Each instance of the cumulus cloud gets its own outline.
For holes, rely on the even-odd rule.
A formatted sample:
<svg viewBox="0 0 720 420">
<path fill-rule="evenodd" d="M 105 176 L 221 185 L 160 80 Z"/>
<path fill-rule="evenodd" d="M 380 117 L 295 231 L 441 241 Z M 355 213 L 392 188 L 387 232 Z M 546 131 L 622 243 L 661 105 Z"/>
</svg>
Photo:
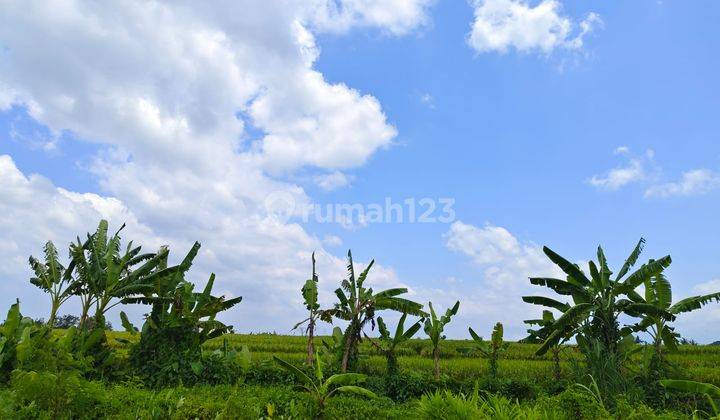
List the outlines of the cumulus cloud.
<svg viewBox="0 0 720 420">
<path fill-rule="evenodd" d="M 51 132 L 71 131 L 74 138 L 97 143 L 101 151 L 86 165 L 102 190 L 96 194 L 63 190 L 39 175 L 23 174 L 7 155 L 1 159 L 0 247 L 11 252 L 0 255 L 0 265 L 18 270 L 1 281 L 27 289 L 25 263 L 29 253 L 37 253 L 46 239 L 54 239 L 61 247 L 77 235 L 92 230 L 100 217 L 108 218 L 114 226 L 128 222 L 127 236 L 150 248 L 167 243 L 179 259 L 195 239 L 204 244 L 191 278 L 203 282 L 211 271 L 218 273 L 217 292 L 246 297 L 230 320 L 240 329 L 277 329 L 300 312 L 298 287 L 310 271 L 309 254 L 318 249 L 319 267 L 331 276 L 323 295 L 331 299 L 331 289 L 344 274 L 344 260 L 323 252 L 323 242 L 294 222 L 284 223 L 268 213 L 264 201 L 272 193 L 290 197 L 299 209 L 313 200 L 293 181 L 292 172 L 305 166 L 334 171 L 362 165 L 372 154 L 389 145 L 396 134 L 377 99 L 344 84 L 328 82 L 313 66 L 320 53 L 314 38 L 318 31 L 344 32 L 356 27 L 373 27 L 398 36 L 426 23 L 427 1 L 374 2 L 363 8 L 355 1 L 264 2 L 249 0 L 237 2 L 64 2 L 49 7 L 42 1 L 5 1 L 0 19 L 0 44 L 3 48 L 3 64 L 0 68 L 0 109 L 17 106 Z M 379 266 L 375 278 L 379 285 L 399 283 L 393 271 Z M 7 292 L 6 304 L 15 296 Z M 273 174 L 286 175 L 281 182 Z"/>
<path fill-rule="evenodd" d="M 599 14 L 590 12 L 579 24 L 563 14 L 561 2 L 554 0 L 544 0 L 534 6 L 525 0 L 474 0 L 470 3 L 474 9 L 474 20 L 471 31 L 467 39 L 468 44 L 479 53 L 494 52 L 506 53 L 511 47 L 521 52 L 530 52 L 537 51 L 548 54 L 559 48 L 570 50 L 578 50 L 583 47 L 584 39 L 596 26 L 602 23 Z"/>
<path fill-rule="evenodd" d="M 348 186 L 350 184 L 351 178 L 339 171 L 336 171 L 331 173 L 322 175 L 318 175 L 313 178 L 315 182 L 322 190 L 327 191 L 331 191 Z"/>
<path fill-rule="evenodd" d="M 518 339 L 523 337 L 526 329 L 522 320 L 536 315 L 540 312 L 537 308 L 523 302 L 520 297 L 527 294 L 546 294 L 544 290 L 531 286 L 527 277 L 534 276 L 564 277 L 562 273 L 544 254 L 540 246 L 530 241 L 522 241 L 505 228 L 490 224 L 480 227 L 458 221 L 453 223 L 443 237 L 445 246 L 450 250 L 466 257 L 482 272 L 479 278 L 468 281 L 453 279 L 436 288 L 418 289 L 416 293 L 425 295 L 447 306 L 451 305 L 456 300 L 461 300 L 460 323 L 476 323 L 480 325 L 491 325 L 499 320 L 504 323 L 509 337 Z"/>
<path fill-rule="evenodd" d="M 387 32 L 394 35 L 403 35 L 418 27 L 428 24 L 429 20 L 427 13 L 429 7 L 436 1 L 434 0 L 322 0 L 315 2 L 315 6 L 308 14 L 310 21 L 318 30 L 330 32 L 344 32 L 353 27 L 362 26 L 374 26 L 382 28 Z"/>
<path fill-rule="evenodd" d="M 650 186 L 645 192 L 645 197 L 656 197 L 665 198 L 675 196 L 688 196 L 705 194 L 720 187 L 720 174 L 707 169 L 695 169 L 683 173 L 680 180 L 673 182 L 664 183 Z"/>
<path fill-rule="evenodd" d="M 631 154 L 630 149 L 626 146 L 620 146 L 613 151 L 617 155 L 627 156 L 627 163 L 612 169 L 603 175 L 595 175 L 588 180 L 588 183 L 596 188 L 613 191 L 630 184 L 644 181 L 650 179 L 651 166 L 653 162 L 654 154 L 654 150 L 648 149 L 642 156 L 635 156 Z"/>
<path fill-rule="evenodd" d="M 602 175 L 594 175 L 587 182 L 596 188 L 613 191 L 634 183 L 644 185 L 644 198 L 666 198 L 678 196 L 689 196 L 706 194 L 720 187 L 720 173 L 704 168 L 691 170 L 683 172 L 679 180 L 670 182 L 660 182 L 660 167 L 654 163 L 654 150 L 648 149 L 644 154 L 639 156 L 633 155 L 627 146 L 621 146 L 615 149 L 614 154 L 622 156 L 628 159 L 626 163 L 615 168 Z"/>
</svg>

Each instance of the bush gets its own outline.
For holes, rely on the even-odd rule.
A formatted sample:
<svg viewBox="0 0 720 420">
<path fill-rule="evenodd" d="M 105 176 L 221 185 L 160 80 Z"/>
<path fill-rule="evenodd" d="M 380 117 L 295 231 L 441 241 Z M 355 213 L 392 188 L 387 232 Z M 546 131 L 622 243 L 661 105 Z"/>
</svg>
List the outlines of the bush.
<svg viewBox="0 0 720 420">
<path fill-rule="evenodd" d="M 197 382 L 197 378 L 200 368 L 201 354 L 199 334 L 191 327 L 183 327 L 152 329 L 142 335 L 140 340 L 130 351 L 130 361 L 136 373 L 148 386 L 155 387 L 181 384 L 186 385 L 191 385 Z"/>
<path fill-rule="evenodd" d="M 536 399 L 540 391 L 538 386 L 534 383 L 524 379 L 494 379 L 490 377 L 477 382 L 478 384 L 478 388 L 491 394 L 499 394 L 513 400 L 518 400 L 523 401 Z"/>
<path fill-rule="evenodd" d="M 587 420 L 596 419 L 606 419 L 611 416 L 607 411 L 593 396 L 586 392 L 581 391 L 574 388 L 570 388 L 556 397 L 559 408 L 568 417 L 574 419 L 583 419 Z"/>
<path fill-rule="evenodd" d="M 315 418 L 315 405 L 309 396 L 294 391 L 286 387 L 269 387 L 245 386 L 239 388 L 228 400 L 219 417 L 223 419 L 255 419 L 274 416 L 290 418 Z"/>
<path fill-rule="evenodd" d="M 331 419 L 400 419 L 404 419 L 408 418 L 408 407 L 398 406 L 391 400 L 387 398 L 381 398 L 370 400 L 346 396 L 340 396 L 330 400 L 325 408 L 324 417 Z"/>
<path fill-rule="evenodd" d="M 380 395 L 384 395 L 395 401 L 402 402 L 412 399 L 416 399 L 427 393 L 433 392 L 439 388 L 439 383 L 433 379 L 430 373 L 406 372 L 380 377 L 369 377 L 366 383 L 368 388 Z"/>
<path fill-rule="evenodd" d="M 92 418 L 100 415 L 105 401 L 104 391 L 100 383 L 86 381 L 80 378 L 76 372 L 63 372 L 56 374 L 48 372 L 16 371 L 12 375 L 11 384 L 15 397 L 15 405 L 20 413 L 31 411 L 47 412 L 56 417 L 77 417 Z"/>
<path fill-rule="evenodd" d="M 451 420 L 462 419 L 473 419 L 482 417 L 483 413 L 479 405 L 479 399 L 475 394 L 468 397 L 462 394 L 456 395 L 448 391 L 438 392 L 425 395 L 420 399 L 417 409 L 418 417 L 422 419 L 436 419 L 440 420 L 445 419 Z"/>
</svg>

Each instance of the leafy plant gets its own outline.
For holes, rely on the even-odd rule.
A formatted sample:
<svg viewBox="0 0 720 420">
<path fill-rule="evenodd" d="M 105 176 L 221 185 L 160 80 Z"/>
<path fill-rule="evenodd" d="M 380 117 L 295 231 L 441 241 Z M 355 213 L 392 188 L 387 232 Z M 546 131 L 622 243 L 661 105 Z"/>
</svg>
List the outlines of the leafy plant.
<svg viewBox="0 0 720 420">
<path fill-rule="evenodd" d="M 341 363 L 341 372 L 346 372 L 349 366 L 353 365 L 357 359 L 358 347 L 364 326 L 369 322 L 374 323 L 376 312 L 380 310 L 393 310 L 414 315 L 425 315 L 420 304 L 397 296 L 407 293 L 407 288 L 394 288 L 375 293 L 372 288 L 366 288 L 364 284 L 368 274 L 374 263 L 373 259 L 356 279 L 351 251 L 348 251 L 348 278 L 342 281 L 341 288 L 336 289 L 335 293 L 339 300 L 333 312 L 333 316 L 349 322 L 344 334 L 344 348 Z"/>
<path fill-rule="evenodd" d="M 429 337 L 432 343 L 433 349 L 434 375 L 435 379 L 439 381 L 440 375 L 440 367 L 439 363 L 440 359 L 440 342 L 446 338 L 443 334 L 444 328 L 450 321 L 452 316 L 454 316 L 458 311 L 460 302 L 458 300 L 453 307 L 446 310 L 445 314 L 438 319 L 431 302 L 428 305 L 430 310 L 430 314 L 429 318 L 426 318 L 424 324 L 424 331 Z"/>
<path fill-rule="evenodd" d="M 370 339 L 372 344 L 387 358 L 387 371 L 388 375 L 395 375 L 398 371 L 396 351 L 397 346 L 409 340 L 419 331 L 422 326 L 422 320 L 417 321 L 405 331 L 404 324 L 408 314 L 404 313 L 399 320 L 394 334 L 391 336 L 390 331 L 388 330 L 382 317 L 378 317 L 378 327 L 380 335 L 379 340 Z"/>
<path fill-rule="evenodd" d="M 231 308 L 242 301 L 242 297 L 225 300 L 224 296 L 216 297 L 211 294 L 216 275 L 212 274 L 202 292 L 194 292 L 194 285 L 184 278 L 199 250 L 200 244 L 196 242 L 181 263 L 177 266 L 167 267 L 167 253 L 160 262 L 161 269 L 148 275 L 146 281 L 152 285 L 151 289 L 146 288 L 144 297 L 125 297 L 122 302 L 131 304 L 135 303 L 150 304 L 152 309 L 143 326 L 139 343 L 131 352 L 131 360 L 134 366 L 149 383 L 154 385 L 181 381 L 192 382 L 195 378 L 190 373 L 197 375 L 203 370 L 201 345 L 206 341 L 231 331 L 232 328 L 215 319 L 217 314 Z M 124 323 L 127 328 L 134 328 L 128 323 Z"/>
<path fill-rule="evenodd" d="M 720 401 L 720 387 L 711 384 L 687 380 L 674 380 L 666 379 L 660 381 L 660 384 L 667 389 L 688 393 L 701 394 L 705 396 L 713 411 L 713 416 L 716 417 L 720 416 L 720 411 L 718 401 Z"/>
<path fill-rule="evenodd" d="M 544 252 L 567 276 L 566 280 L 551 278 L 529 278 L 532 284 L 549 288 L 558 294 L 572 297 L 572 304 L 541 296 L 523 296 L 525 302 L 555 309 L 561 312 L 560 317 L 546 327 L 547 337 L 535 354 L 541 355 L 569 337 L 575 337 L 592 373 L 608 392 L 619 392 L 614 384 L 622 383 L 621 368 L 634 349 L 630 327 L 620 328 L 618 318 L 622 315 L 637 317 L 650 315 L 672 321 L 676 317 L 667 311 L 645 302 L 635 289 L 667 268 L 672 261 L 669 255 L 657 260 L 651 260 L 630 274 L 625 276 L 638 260 L 645 242 L 643 238 L 638 243 L 614 279 L 610 279 L 612 274 L 608 267 L 604 252 L 600 246 L 597 251 L 598 263 L 589 261 L 590 278 L 579 268 L 547 247 L 543 248 Z"/>
<path fill-rule="evenodd" d="M 312 378 L 299 368 L 273 355 L 274 361 L 284 369 L 292 374 L 301 382 L 301 386 L 305 391 L 309 393 L 316 402 L 321 416 L 328 400 L 338 393 L 354 394 L 370 398 L 378 397 L 372 391 L 357 385 L 365 381 L 366 376 L 361 374 L 351 373 L 334 374 L 325 380 L 324 377 L 321 359 L 316 355 L 316 359 L 314 373 L 315 378 Z"/>
<path fill-rule="evenodd" d="M 552 312 L 548 310 L 543 310 L 542 317 L 541 319 L 535 319 L 525 320 L 524 323 L 531 325 L 536 325 L 540 328 L 534 329 L 531 328 L 527 330 L 529 335 L 521 341 L 523 342 L 534 343 L 543 343 L 552 332 L 551 328 L 556 320 Z M 562 370 L 560 362 L 560 354 L 563 348 L 563 344 L 569 340 L 572 337 L 569 333 L 550 348 L 552 355 L 554 378 L 559 381 L 562 375 Z"/>
<path fill-rule="evenodd" d="M 89 309 L 94 305 L 95 309 L 94 323 L 96 327 L 105 325 L 104 313 L 121 302 L 123 298 L 138 295 L 152 289 L 152 284 L 147 278 L 166 260 L 168 251 L 166 247 L 162 247 L 157 253 L 140 254 L 141 247 L 134 247 L 131 240 L 122 254 L 120 250 L 120 233 L 125 226 L 124 224 L 113 236 L 108 238 L 108 221 L 101 220 L 95 233 L 88 235 L 84 243 L 78 238 L 76 243 L 71 244 L 70 249 L 72 260 L 68 270 L 74 270 L 80 283 L 76 292 L 81 297 L 82 311 L 80 318 L 80 328 L 86 326 Z"/>
<path fill-rule="evenodd" d="M 54 326 L 58 311 L 61 305 L 76 293 L 79 283 L 72 278 L 72 269 L 67 269 L 60 263 L 57 250 L 52 242 L 48 241 L 45 245 L 44 250 L 44 261 L 42 262 L 34 257 L 29 257 L 29 264 L 35 275 L 30 281 L 34 285 L 46 292 L 50 295 L 51 305 L 50 314 L 47 323 L 51 328 Z"/>
<path fill-rule="evenodd" d="M 710 294 L 688 297 L 672 305 L 672 291 L 671 284 L 661 272 L 654 276 L 645 280 L 644 284 L 645 292 L 644 298 L 640 302 L 655 307 L 657 311 L 645 313 L 640 322 L 630 328 L 634 331 L 646 331 L 652 336 L 655 355 L 659 363 L 662 363 L 662 353 L 663 345 L 670 351 L 677 351 L 678 343 L 680 336 L 669 323 L 667 317 L 661 315 L 667 313 L 675 315 L 696 310 L 713 300 L 720 303 L 720 292 Z"/>
<path fill-rule="evenodd" d="M 11 305 L 6 318 L 0 329 L 0 380 L 7 380 L 11 371 L 15 368 L 17 357 L 17 346 L 24 338 L 28 336 L 31 328 L 34 324 L 31 318 L 23 317 L 20 312 L 19 299 L 16 303 Z"/>
<path fill-rule="evenodd" d="M 319 280 L 316 271 L 316 265 L 315 254 L 313 251 L 312 256 L 312 277 L 306 281 L 301 290 L 304 299 L 304 303 L 309 313 L 308 317 L 294 326 L 293 330 L 299 328 L 302 324 L 307 324 L 305 331 L 308 337 L 307 344 L 307 357 L 306 361 L 308 365 L 312 366 L 315 358 L 314 356 L 315 350 L 314 341 L 315 329 L 317 321 L 322 319 L 327 322 L 331 322 L 334 310 L 321 310 L 318 301 L 318 284 Z"/>
<path fill-rule="evenodd" d="M 494 327 L 490 342 L 486 342 L 471 328 L 468 329 L 470 334 L 476 345 L 478 350 L 483 356 L 489 360 L 490 374 L 493 378 L 497 376 L 498 366 L 498 361 L 500 357 L 507 349 L 509 343 L 503 342 L 503 326 L 499 321 Z"/>
</svg>

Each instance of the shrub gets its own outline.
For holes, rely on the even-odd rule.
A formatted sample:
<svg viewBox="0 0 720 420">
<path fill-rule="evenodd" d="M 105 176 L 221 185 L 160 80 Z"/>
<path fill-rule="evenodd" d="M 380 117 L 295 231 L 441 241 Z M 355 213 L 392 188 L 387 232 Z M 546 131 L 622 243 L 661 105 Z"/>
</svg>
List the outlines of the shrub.
<svg viewBox="0 0 720 420">
<path fill-rule="evenodd" d="M 324 413 L 325 417 L 331 419 L 398 419 L 404 419 L 408 418 L 407 407 L 398 406 L 391 400 L 387 398 L 382 398 L 371 400 L 367 400 L 351 397 L 342 396 L 330 401 L 327 406 Z"/>
<path fill-rule="evenodd" d="M 105 402 L 105 395 L 101 383 L 85 381 L 74 372 L 62 372 L 58 373 L 26 371 L 17 370 L 12 374 L 11 386 L 15 395 L 15 404 L 19 410 L 33 406 L 39 410 L 49 412 L 55 417 L 69 417 L 73 414 L 88 418 L 96 417 L 102 412 L 101 408 Z"/>
<path fill-rule="evenodd" d="M 466 396 L 463 394 L 454 394 L 448 391 L 438 391 L 431 394 L 424 395 L 420 400 L 417 409 L 418 417 L 422 419 L 449 419 L 447 420 L 481 418 L 483 413 L 479 405 L 480 401 L 477 395 Z"/>
<path fill-rule="evenodd" d="M 563 413 L 570 418 L 590 420 L 593 419 L 606 419 L 611 416 L 604 407 L 590 394 L 574 388 L 570 388 L 556 397 L 558 405 Z"/>
</svg>

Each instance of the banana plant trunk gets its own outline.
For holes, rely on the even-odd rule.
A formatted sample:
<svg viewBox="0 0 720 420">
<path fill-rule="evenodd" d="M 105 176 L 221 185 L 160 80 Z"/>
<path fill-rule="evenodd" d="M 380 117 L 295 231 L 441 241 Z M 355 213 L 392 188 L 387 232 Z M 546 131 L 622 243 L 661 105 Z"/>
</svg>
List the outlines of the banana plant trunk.
<svg viewBox="0 0 720 420">
<path fill-rule="evenodd" d="M 388 375 L 395 375 L 398 371 L 397 357 L 394 351 L 395 350 L 389 350 L 386 352 L 387 366 L 387 371 Z"/>
<path fill-rule="evenodd" d="M 83 329 L 86 326 L 89 314 L 90 307 L 92 303 L 90 299 L 88 298 L 82 302 L 81 314 L 79 322 L 79 329 Z"/>
<path fill-rule="evenodd" d="M 60 304 L 56 301 L 53 301 L 52 304 L 51 311 L 47 324 L 50 328 L 53 328 L 54 326 L 55 321 Z"/>
<path fill-rule="evenodd" d="M 311 319 L 308 326 L 308 332 L 307 355 L 307 363 L 310 367 L 314 365 L 314 329 L 315 325 L 313 320 Z"/>
<path fill-rule="evenodd" d="M 440 378 L 440 351 L 439 346 L 434 348 L 433 352 L 434 370 L 434 378 L 437 380 L 441 379 Z"/>
<path fill-rule="evenodd" d="M 341 369 L 342 373 L 346 373 L 348 368 L 349 358 L 352 345 L 353 338 L 352 334 L 346 338 L 345 343 L 342 361 Z"/>
<path fill-rule="evenodd" d="M 655 354 L 657 359 L 658 364 L 661 365 L 663 356 L 662 351 L 662 341 L 659 335 L 659 333 L 657 338 L 655 338 L 654 345 Z"/>
<path fill-rule="evenodd" d="M 561 379 L 561 373 L 560 356 L 560 352 L 561 348 L 558 346 L 554 346 L 552 350 L 554 372 L 554 376 L 557 382 Z"/>
<path fill-rule="evenodd" d="M 346 330 L 344 337 L 345 338 L 343 355 L 342 359 L 341 368 L 341 373 L 346 373 L 349 367 L 350 362 L 350 358 L 353 356 L 353 352 L 356 351 L 354 347 L 357 341 L 357 335 L 360 328 L 352 322 L 351 323 Z"/>
</svg>

